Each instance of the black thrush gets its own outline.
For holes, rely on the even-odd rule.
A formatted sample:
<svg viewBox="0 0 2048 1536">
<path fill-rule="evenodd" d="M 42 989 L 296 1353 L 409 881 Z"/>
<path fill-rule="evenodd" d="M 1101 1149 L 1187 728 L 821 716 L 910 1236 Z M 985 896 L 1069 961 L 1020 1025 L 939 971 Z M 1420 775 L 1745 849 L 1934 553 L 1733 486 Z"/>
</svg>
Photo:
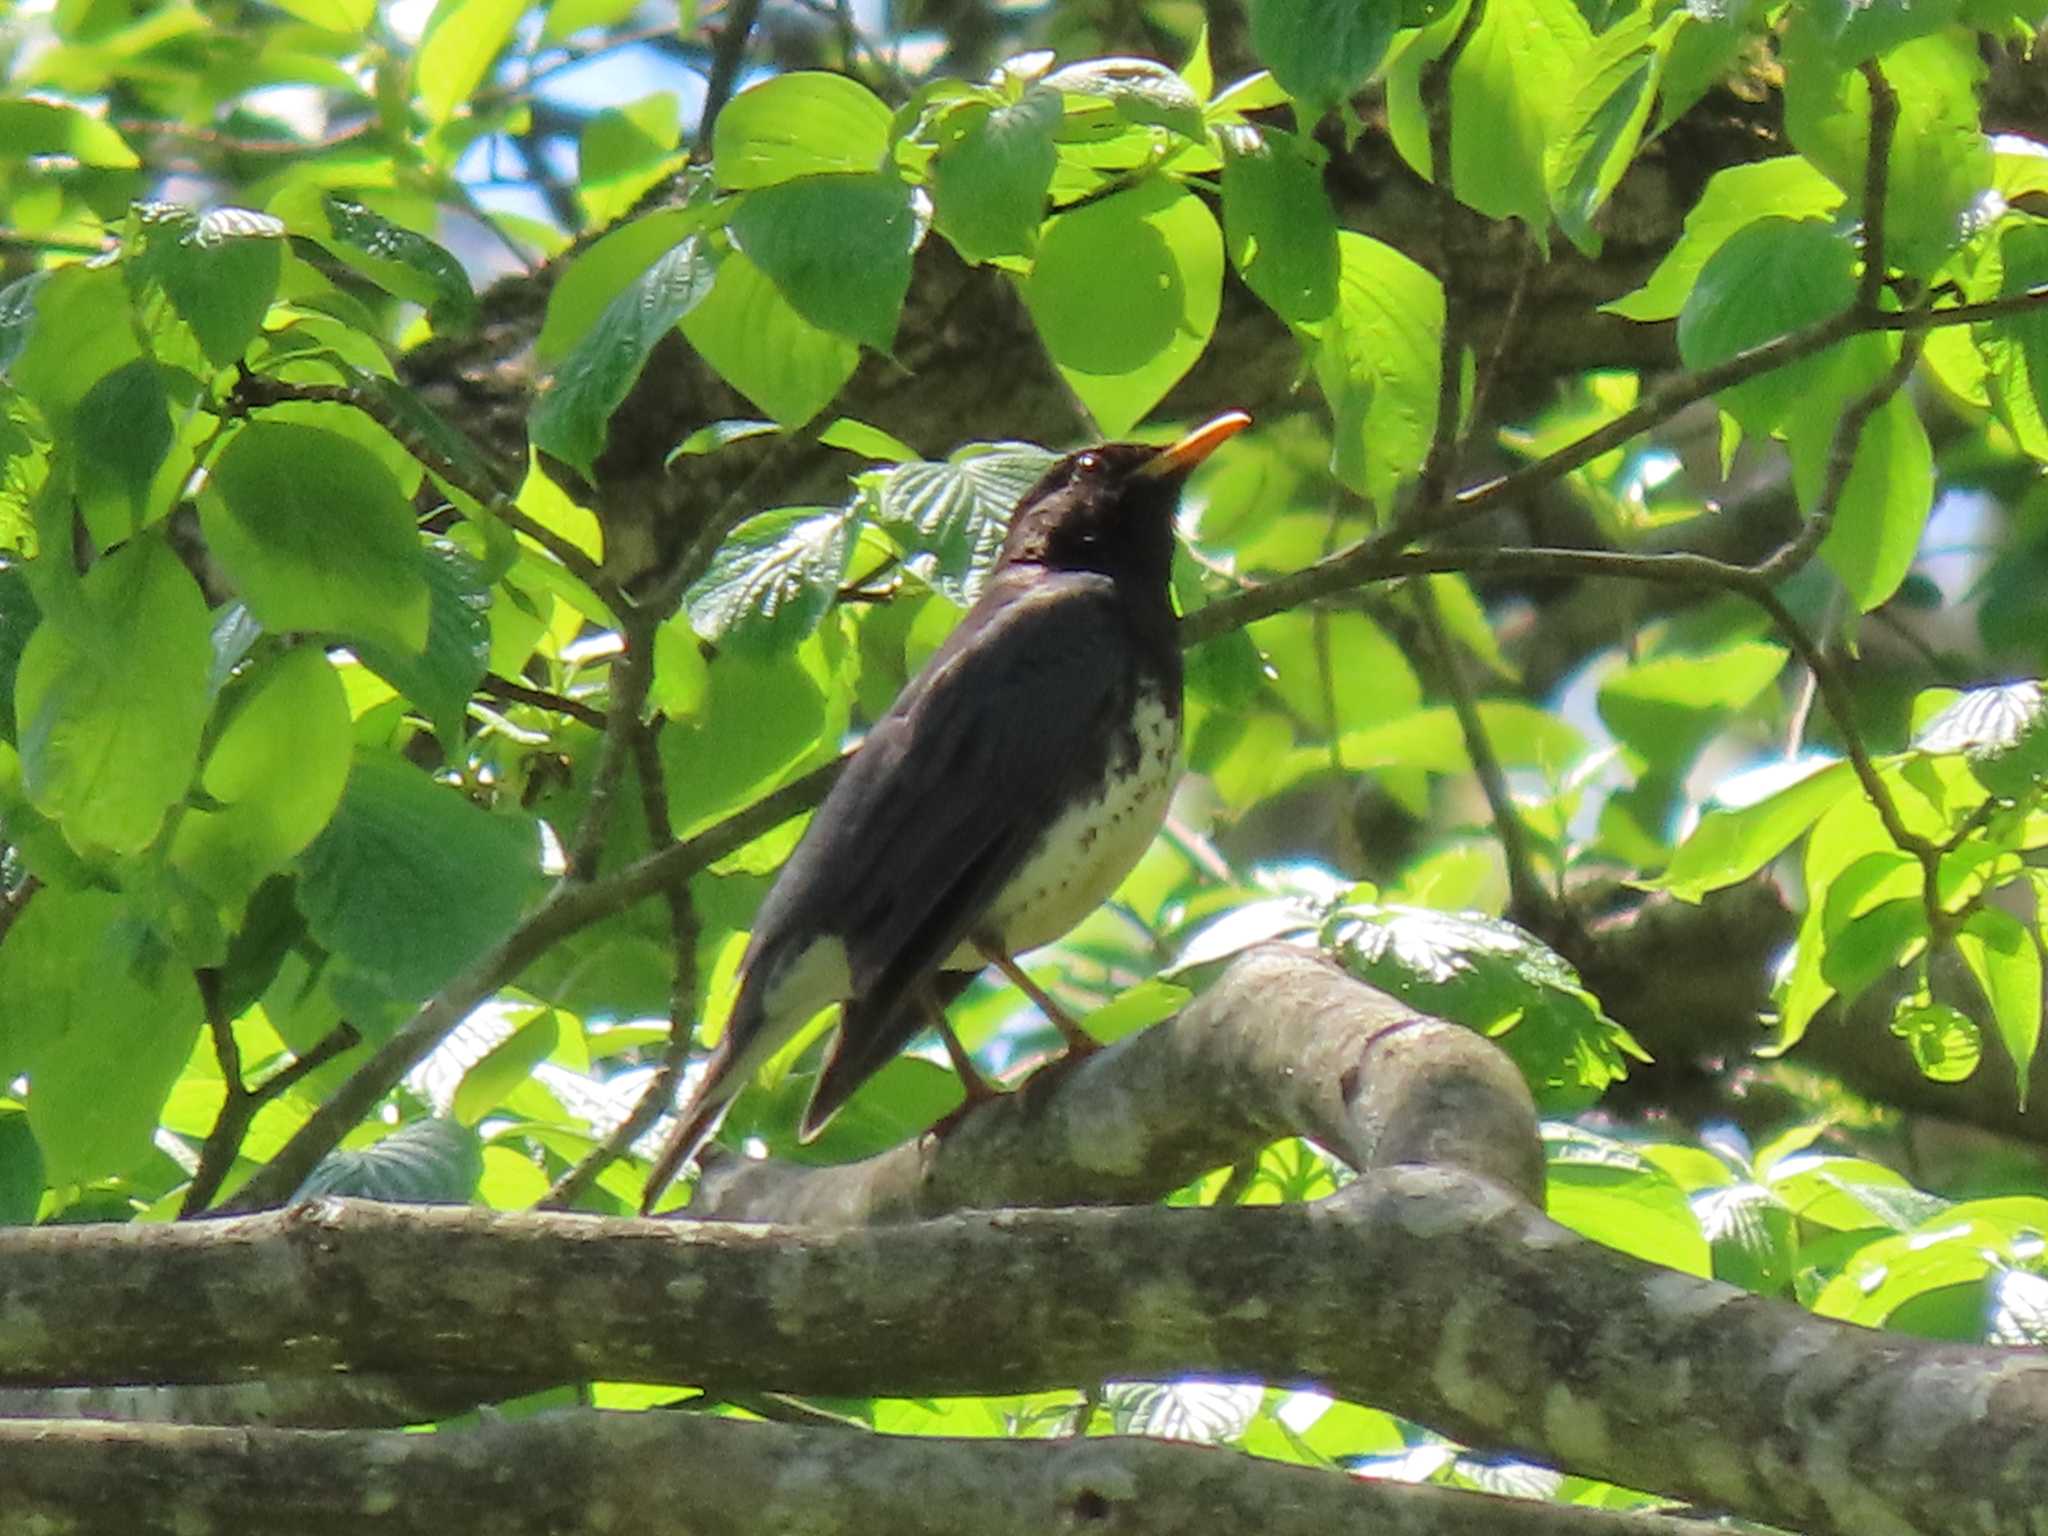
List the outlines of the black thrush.
<svg viewBox="0 0 2048 1536">
<path fill-rule="evenodd" d="M 819 809 L 756 915 L 730 1020 L 645 1189 L 648 1209 L 759 1068 L 823 1007 L 843 1003 L 838 1032 L 801 1123 L 805 1140 L 926 1025 L 938 1025 L 971 1095 L 984 1091 L 945 1024 L 943 1009 L 988 962 L 1022 985 L 1077 1047 L 1093 1046 L 1016 967 L 1014 956 L 1061 937 L 1115 889 L 1157 833 L 1177 772 L 1183 678 L 1169 589 L 1174 514 L 1187 473 L 1250 420 L 1238 411 L 1214 418 L 1167 447 L 1111 443 L 1062 457 L 1019 501 L 988 583 L 970 611 L 866 737 Z"/>
</svg>

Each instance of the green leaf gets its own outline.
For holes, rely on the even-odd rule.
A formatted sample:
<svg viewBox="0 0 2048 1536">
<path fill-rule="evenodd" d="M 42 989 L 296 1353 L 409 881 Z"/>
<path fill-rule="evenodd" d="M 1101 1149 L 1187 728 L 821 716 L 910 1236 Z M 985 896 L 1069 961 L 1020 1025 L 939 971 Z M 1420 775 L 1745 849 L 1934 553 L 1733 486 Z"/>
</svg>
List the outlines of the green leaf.
<svg viewBox="0 0 2048 1536">
<path fill-rule="evenodd" d="M 1747 1181 L 1696 1193 L 1690 1197 L 1693 1213 L 1712 1246 L 1714 1277 L 1762 1294 L 1784 1294 L 1791 1286 L 1798 1244 L 1796 1226 L 1790 1210 L 1771 1188 Z"/>
<path fill-rule="evenodd" d="M 826 712 L 824 694 L 796 657 L 788 652 L 759 658 L 721 653 L 709 670 L 709 687 L 701 711 L 689 721 L 672 721 L 662 733 L 660 744 L 673 821 L 679 836 L 685 836 L 762 792 L 817 753 Z"/>
<path fill-rule="evenodd" d="M 338 1149 L 320 1161 L 292 1197 L 297 1201 L 322 1196 L 349 1196 L 405 1203 L 462 1204 L 471 1200 L 483 1172 L 482 1144 L 472 1130 L 452 1119 L 431 1117 L 400 1127 L 365 1149 Z"/>
<path fill-rule="evenodd" d="M 577 193 L 588 225 L 601 228 L 628 214 L 642 196 L 675 168 L 681 128 L 679 102 L 672 92 L 656 92 L 624 106 L 602 108 L 585 123 L 579 145 Z"/>
<path fill-rule="evenodd" d="M 347 265 L 395 296 L 421 305 L 438 331 L 467 331 L 477 323 L 477 301 L 461 263 L 438 243 L 389 219 L 364 204 L 329 193 L 318 200 L 285 200 L 281 205 L 292 232 L 314 240 Z"/>
<path fill-rule="evenodd" d="M 1911 397 L 1904 390 L 1894 394 L 1865 421 L 1830 530 L 1820 545 L 1820 555 L 1841 580 L 1860 611 L 1868 612 L 1892 598 L 1910 570 L 1933 504 L 1935 483 L 1932 447 Z M 1810 512 L 1822 489 L 1835 423 L 1825 412 L 1795 412 L 1788 433 L 1796 488 L 1803 504 Z"/>
<path fill-rule="evenodd" d="M 1935 754 L 1964 753 L 1976 778 L 1994 795 L 2017 800 L 2048 779 L 2048 716 L 2039 682 L 2026 681 L 1969 690 L 1924 724 L 1913 742 L 1916 750 Z"/>
<path fill-rule="evenodd" d="M 1639 321 L 1671 320 L 1680 314 L 1703 266 L 1735 232 L 1763 218 L 1772 216 L 1798 221 L 1830 213 L 1843 202 L 1843 193 L 1806 159 L 1793 155 L 1725 168 L 1713 174 L 1685 220 L 1682 235 L 1641 288 L 1601 307 L 1606 311 Z"/>
<path fill-rule="evenodd" d="M 1444 321 L 1443 290 L 1434 275 L 1389 245 L 1349 231 L 1339 234 L 1340 272 L 1338 307 L 1314 348 L 1314 368 L 1335 420 L 1332 470 L 1345 484 L 1368 496 L 1379 509 L 1390 510 L 1397 485 L 1420 470 L 1434 432 L 1441 365 L 1440 337 Z"/>
<path fill-rule="evenodd" d="M 907 184 L 891 174 L 814 176 L 794 179 L 749 193 L 729 226 L 734 243 L 769 278 L 795 311 L 810 323 L 888 353 L 911 276 L 912 257 L 923 231 Z"/>
<path fill-rule="evenodd" d="M 1740 809 L 1710 809 L 1678 849 L 1665 873 L 1649 884 L 1688 902 L 1697 902 L 1705 893 L 1744 880 L 1789 846 L 1847 791 L 1854 792 L 1853 770 L 1847 762 L 1836 762 L 1763 799 Z"/>
<path fill-rule="evenodd" d="M 348 704 L 337 672 L 317 645 L 301 645 L 259 665 L 244 682 L 233 712 L 208 755 L 200 783 L 213 808 L 186 810 L 171 841 L 170 862 L 225 910 L 235 915 L 265 877 L 281 868 L 319 833 L 338 806 L 349 769 L 351 738 Z"/>
<path fill-rule="evenodd" d="M 155 839 L 167 809 L 185 793 L 193 772 L 209 703 L 210 630 L 204 599 L 189 573 L 160 537 L 135 538 L 94 566 L 82 579 L 82 611 L 63 620 L 47 614 L 23 647 L 14 690 L 23 791 L 38 811 L 61 824 L 67 841 L 78 850 L 138 851 Z"/>
<path fill-rule="evenodd" d="M 1627 1058 L 1648 1059 L 1625 1030 L 1607 1017 L 1567 962 L 1527 933 L 1507 922 L 1473 913 L 1453 914 L 1393 905 L 1346 904 L 1325 921 L 1324 936 L 1350 972 L 1420 1008 L 1491 1036 L 1515 1061 L 1548 1111 L 1565 1113 L 1593 1102 L 1610 1083 L 1627 1075 Z"/>
<path fill-rule="evenodd" d="M 1552 1220 L 1586 1238 L 1664 1268 L 1704 1277 L 1714 1273 L 1713 1254 L 1685 1193 L 1668 1176 L 1648 1165 L 1632 1168 L 1566 1159 L 1550 1161 L 1546 1173 L 1546 1210 Z"/>
<path fill-rule="evenodd" d="M 1838 73 L 1848 73 L 1864 61 L 1892 52 L 1899 45 L 1953 25 L 1959 14 L 1959 0 L 1806 0 L 1789 13 L 1788 44 L 1804 52 L 1811 51 L 1822 64 Z"/>
<path fill-rule="evenodd" d="M 150 941 L 121 896 L 52 885 L 25 907 L 0 947 L 0 994 L 9 1000 L 0 1017 L 0 1080 L 29 1075 L 28 1115 L 52 1186 L 60 1187 L 125 1172 L 147 1156 L 159 1114 L 195 1040 L 203 1013 L 193 975 Z"/>
<path fill-rule="evenodd" d="M 1044 77 L 1042 84 L 1047 90 L 1108 102 L 1122 121 L 1137 125 L 1164 127 L 1196 142 L 1206 142 L 1207 136 L 1201 101 L 1181 75 L 1155 60 L 1130 57 L 1088 59 L 1062 68 Z"/>
<path fill-rule="evenodd" d="M 722 218 L 722 211 L 700 206 L 664 209 L 619 226 L 592 243 L 565 266 L 549 292 L 546 317 L 534 348 L 543 364 L 554 366 L 581 344 L 618 296 L 666 255 Z M 708 264 L 715 260 L 715 253 L 706 246 L 699 255 Z"/>
<path fill-rule="evenodd" d="M 860 360 L 857 344 L 809 322 L 785 299 L 770 278 L 745 255 L 735 250 L 720 262 L 712 291 L 684 315 L 681 328 L 690 343 L 732 387 L 786 428 L 802 425 L 831 403 Z"/>
<path fill-rule="evenodd" d="M 460 1125 L 473 1127 L 531 1076 L 534 1067 L 553 1053 L 560 1037 L 559 1017 L 554 1009 L 542 1009 L 466 1071 L 454 1095 L 450 1111 L 453 1120 Z"/>
<path fill-rule="evenodd" d="M 1035 84 L 1015 103 L 991 107 L 971 103 L 948 115 L 940 125 L 937 151 L 929 171 L 936 226 L 965 259 L 975 263 L 1008 256 L 1029 256 L 1035 251 L 1050 181 L 1058 159 L 1053 137 L 1064 111 L 1059 94 Z"/>
<path fill-rule="evenodd" d="M 1910 1231 L 1877 1240 L 1860 1249 L 1811 1304 L 1816 1313 L 1869 1327 L 1882 1326 L 1901 1306 L 1945 1287 L 1968 1286 L 1977 1291 L 1988 1277 L 2000 1268 L 2024 1268 L 2036 1261 L 2043 1233 L 2048 1231 L 2048 1202 L 2024 1196 L 1962 1202 L 1945 1208 Z"/>
<path fill-rule="evenodd" d="M 211 548 L 260 624 L 274 632 L 301 630 L 332 634 L 417 655 L 427 643 L 431 603 L 411 507 L 385 465 L 358 443 L 323 429 L 259 419 L 239 430 L 218 458 L 200 500 L 201 524 Z"/>
<path fill-rule="evenodd" d="M 1591 223 L 1633 160 L 1654 100 L 1677 21 L 1654 25 L 1647 7 L 1600 36 L 1579 66 L 1577 84 L 1543 156 L 1544 178 L 1550 206 L 1567 237 L 1587 255 L 1598 256 L 1601 242 Z"/>
<path fill-rule="evenodd" d="M 375 0 L 278 0 L 279 8 L 318 28 L 338 34 L 353 37 L 358 36 L 366 30 L 375 14 Z"/>
<path fill-rule="evenodd" d="M 153 361 L 138 358 L 101 378 L 84 396 L 74 417 L 72 441 L 77 450 L 76 483 L 88 527 L 99 545 L 111 546 L 140 528 L 147 519 L 155 477 L 171 448 L 174 434 L 163 370 Z"/>
<path fill-rule="evenodd" d="M 1304 125 L 1361 90 L 1380 64 L 1402 18 L 1396 0 L 1249 0 L 1248 11 L 1253 48 L 1275 80 L 1305 106 Z"/>
<path fill-rule="evenodd" d="M 1886 263 L 1922 277 L 1933 274 L 1965 238 L 1967 213 L 1994 181 L 1990 143 L 1981 129 L 1978 90 L 1984 71 L 1974 38 L 1945 33 L 1917 38 L 1890 51 L 1880 64 L 1900 103 L 1886 178 Z M 1849 210 L 1860 214 L 1869 136 L 1869 85 L 1860 72 L 1845 68 L 1796 21 L 1787 33 L 1785 48 L 1785 126 L 1792 143 L 1846 193 Z M 1935 4 L 1914 0 L 1915 13 L 1933 12 Z M 1794 7 L 1794 18 L 1806 16 L 1804 7 Z"/>
<path fill-rule="evenodd" d="M 45 1181 L 44 1162 L 27 1115 L 19 1110 L 0 1110 L 0 1225 L 26 1225 L 33 1222 L 38 1212 Z"/>
<path fill-rule="evenodd" d="M 139 249 L 124 253 L 124 265 L 137 285 L 160 287 L 214 366 L 226 366 L 238 360 L 257 332 L 279 285 L 283 265 L 285 224 L 271 215 L 238 208 L 217 208 L 201 213 L 166 203 L 138 207 Z"/>
<path fill-rule="evenodd" d="M 718 267 L 710 247 L 694 236 L 667 250 L 610 302 L 594 326 L 582 335 L 543 382 L 528 424 L 535 447 L 573 465 L 587 477 L 594 474 L 594 462 L 604 447 L 611 415 L 623 401 L 657 343 L 712 292 Z"/>
<path fill-rule="evenodd" d="M 2034 934 L 2009 913 L 1987 905 L 1969 915 L 1954 941 L 1991 1007 L 1996 1028 L 2015 1066 L 2018 1101 L 2023 1110 L 2027 1103 L 2030 1068 L 2040 1034 L 2042 1002 L 2042 959 Z"/>
<path fill-rule="evenodd" d="M 2048 310 L 2037 307 L 1974 327 L 1974 334 L 1989 368 L 1988 382 L 1993 403 L 2023 449 L 2038 459 L 2048 458 Z M 2028 220 L 2011 224 L 2000 233 L 1998 249 L 2002 273 L 1999 298 L 2012 298 L 2048 283 L 2048 227 Z"/>
<path fill-rule="evenodd" d="M 1746 706 L 1780 674 L 1788 654 L 1781 646 L 1747 641 L 1718 652 L 1693 655 L 1665 655 L 1638 662 L 1610 675 L 1601 685 L 1598 702 L 1601 717 L 1615 733 L 1651 763 L 1674 765 L 1685 763 L 1717 726 L 1720 716 Z"/>
<path fill-rule="evenodd" d="M 470 698 L 487 669 L 491 650 L 489 583 L 475 558 L 448 541 L 438 540 L 422 549 L 421 569 L 429 592 L 429 623 L 424 651 L 410 654 L 367 641 L 357 647 L 361 659 L 414 703 L 432 724 L 446 751 L 454 754 L 462 741 Z"/>
<path fill-rule="evenodd" d="M 11 743 L 16 740 L 16 679 L 21 653 L 40 617 L 40 610 L 29 581 L 18 565 L 0 564 L 0 739 Z"/>
<path fill-rule="evenodd" d="M 506 934 L 541 892 L 540 839 L 531 819 L 484 812 L 454 787 L 438 784 L 403 761 L 376 752 L 356 758 L 339 810 L 301 858 L 298 902 L 316 939 L 346 962 L 365 993 L 409 1004 L 431 994 Z"/>
<path fill-rule="evenodd" d="M 1846 1002 L 1851 1002 L 1924 945 L 1928 933 L 1924 903 L 1917 897 L 1901 897 L 1879 903 L 1855 916 L 1828 935 L 1820 963 L 1821 978 Z"/>
<path fill-rule="evenodd" d="M 65 157 L 87 166 L 122 169 L 136 168 L 142 163 L 114 127 L 76 107 L 52 101 L 14 99 L 0 102 L 0 159 L 25 160 L 41 157 Z"/>
<path fill-rule="evenodd" d="M 718 115 L 714 130 L 714 169 L 719 185 L 738 189 L 765 187 L 803 176 L 837 172 L 868 173 L 878 171 L 888 150 L 892 117 L 888 107 L 867 88 L 841 75 L 812 71 L 793 71 L 757 84 L 735 96 Z"/>
<path fill-rule="evenodd" d="M 791 506 L 760 514 L 741 524 L 719 548 L 707 570 L 685 597 L 693 629 L 704 639 L 744 653 L 767 654 L 790 650 L 814 629 L 835 598 L 853 551 L 855 527 L 845 508 Z"/>
<path fill-rule="evenodd" d="M 909 568 L 963 608 L 973 601 L 1004 539 L 1011 510 L 1054 461 L 1052 453 L 1029 443 L 966 444 L 942 462 L 903 463 L 885 475 L 875 496 L 874 518 L 910 545 Z"/>
<path fill-rule="evenodd" d="M 1783 334 L 1847 310 L 1855 296 L 1855 249 L 1838 229 L 1817 220 L 1795 221 L 1773 217 L 1752 222 L 1728 238 L 1705 264 L 1679 318 L 1677 337 L 1681 357 L 1689 369 L 1707 368 Z M 1751 435 L 1767 435 L 1797 408 L 1810 415 L 1817 401 L 1832 401 L 1842 349 L 1833 348 L 1720 392 L 1719 403 Z"/>
<path fill-rule="evenodd" d="M 1327 319 L 1337 302 L 1340 256 L 1334 215 L 1323 182 L 1321 153 L 1281 130 L 1240 127 L 1219 135 L 1225 151 L 1222 186 L 1225 240 L 1233 264 L 1256 295 L 1289 323 L 1307 325 Z"/>
<path fill-rule="evenodd" d="M 1458 199 L 1492 218 L 1521 217 L 1540 246 L 1547 244 L 1549 201 L 1545 177 L 1545 150 L 1559 130 L 1573 99 L 1565 84 L 1581 79 L 1592 38 L 1584 17 L 1572 0 L 1488 0 L 1486 11 L 1451 72 L 1452 183 Z M 1419 174 L 1432 178 L 1426 119 L 1420 97 L 1421 74 L 1443 51 L 1460 25 L 1463 7 L 1455 7 L 1402 53 L 1388 75 L 1388 123 L 1398 151 Z"/>
<path fill-rule="evenodd" d="M 1036 264 L 1020 285 L 1037 330 L 1064 378 L 1107 436 L 1118 436 L 1134 426 L 1199 357 L 1213 331 L 1219 309 L 1223 266 L 1222 240 L 1213 217 L 1199 199 L 1165 178 L 1152 178 L 1138 186 L 1051 218 L 1044 227 Z"/>
<path fill-rule="evenodd" d="M 448 122 L 471 98 L 510 39 L 515 26 L 527 8 L 527 0 L 446 0 L 436 7 L 413 64 L 420 101 L 435 124 Z"/>
</svg>

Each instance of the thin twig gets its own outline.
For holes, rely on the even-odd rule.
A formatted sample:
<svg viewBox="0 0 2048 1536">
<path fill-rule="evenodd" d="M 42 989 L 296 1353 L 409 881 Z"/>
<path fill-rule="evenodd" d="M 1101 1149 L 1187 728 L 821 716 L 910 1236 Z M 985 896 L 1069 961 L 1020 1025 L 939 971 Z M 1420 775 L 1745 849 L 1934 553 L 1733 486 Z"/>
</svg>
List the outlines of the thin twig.
<svg viewBox="0 0 2048 1536">
<path fill-rule="evenodd" d="M 594 728 L 603 729 L 608 721 L 605 712 L 577 699 L 558 693 L 538 688 L 493 674 L 489 674 L 480 680 L 477 692 L 504 702 L 526 704 L 560 714 Z"/>
<path fill-rule="evenodd" d="M 1886 223 L 1888 166 L 1899 112 L 1899 100 L 1875 59 L 1868 59 L 1859 66 L 1871 94 L 1863 198 L 1864 268 L 1858 286 L 1857 305 L 1865 313 L 1876 313 L 1884 290 L 1887 270 Z"/>
<path fill-rule="evenodd" d="M 570 843 L 567 860 L 568 879 L 587 883 L 595 877 L 605 844 L 613 799 L 641 727 L 640 715 L 652 680 L 655 625 L 647 616 L 629 611 L 623 626 L 624 650 L 611 662 L 610 693 L 602 740 L 583 816 Z"/>
<path fill-rule="evenodd" d="M 698 132 L 698 156 L 703 159 L 709 154 L 717 117 L 736 89 L 750 36 L 761 9 L 761 0 L 733 0 L 727 7 L 723 27 L 713 48 L 712 60 Z"/>
</svg>

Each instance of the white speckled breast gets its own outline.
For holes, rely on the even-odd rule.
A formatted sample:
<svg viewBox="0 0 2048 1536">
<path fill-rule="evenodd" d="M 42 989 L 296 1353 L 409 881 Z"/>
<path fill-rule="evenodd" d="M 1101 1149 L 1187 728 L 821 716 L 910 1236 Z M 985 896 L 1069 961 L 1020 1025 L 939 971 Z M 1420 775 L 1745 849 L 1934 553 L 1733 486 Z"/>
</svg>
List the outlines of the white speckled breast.
<svg viewBox="0 0 2048 1536">
<path fill-rule="evenodd" d="M 1144 854 L 1163 821 L 1178 774 L 1180 719 L 1155 693 L 1141 699 L 1133 717 L 1134 752 L 1114 751 L 1100 797 L 1071 806 L 1045 830 L 1016 874 L 1000 891 L 976 937 L 996 944 L 1013 956 L 1060 938 L 1108 897 Z M 985 963 L 973 943 L 961 945 L 945 963 L 945 969 L 976 970 Z"/>
</svg>

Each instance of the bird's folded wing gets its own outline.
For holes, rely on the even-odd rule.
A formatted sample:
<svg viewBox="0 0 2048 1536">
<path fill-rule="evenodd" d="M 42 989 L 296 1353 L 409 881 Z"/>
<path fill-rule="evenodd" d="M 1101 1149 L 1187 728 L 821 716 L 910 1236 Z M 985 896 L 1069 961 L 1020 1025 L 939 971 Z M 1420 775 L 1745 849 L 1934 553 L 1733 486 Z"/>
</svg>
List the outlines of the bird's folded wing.
<svg viewBox="0 0 2048 1536">
<path fill-rule="evenodd" d="M 784 945 L 778 934 L 832 932 L 844 943 L 855 996 L 829 1071 L 846 1091 L 902 1048 L 924 1023 L 911 992 L 966 939 L 1075 787 L 1100 771 L 1129 722 L 1134 681 L 1125 663 L 1129 641 L 1111 583 L 1099 575 L 1040 572 L 998 602 L 979 605 L 867 738 L 824 806 L 779 889 L 757 922 L 756 941 L 764 961 Z"/>
</svg>

